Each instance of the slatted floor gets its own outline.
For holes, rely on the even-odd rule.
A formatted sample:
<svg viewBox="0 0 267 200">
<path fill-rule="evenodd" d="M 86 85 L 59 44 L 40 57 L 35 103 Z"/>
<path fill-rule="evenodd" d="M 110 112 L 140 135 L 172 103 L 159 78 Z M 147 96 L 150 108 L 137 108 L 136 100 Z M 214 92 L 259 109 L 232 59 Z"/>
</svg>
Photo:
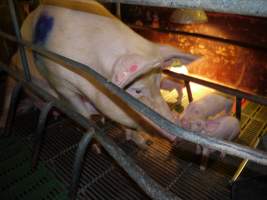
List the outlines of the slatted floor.
<svg viewBox="0 0 267 200">
<path fill-rule="evenodd" d="M 32 114 L 18 118 L 15 128 L 13 137 L 8 139 L 1 139 L 0 147 L 1 151 L 0 158 L 0 186 L 1 184 L 0 196 L 6 199 L 67 199 L 67 190 L 70 182 L 74 155 L 78 142 L 81 138 L 83 130 L 74 125 L 70 120 L 64 118 L 57 121 L 51 121 L 47 131 L 47 136 L 41 154 L 41 164 L 36 173 L 30 170 L 30 160 L 32 141 L 33 123 L 38 118 Z M 125 136 L 122 130 L 110 123 L 109 136 L 143 168 L 145 169 L 147 173 L 167 190 L 172 192 L 183 199 L 202 200 L 208 199 L 225 200 L 230 199 L 231 192 L 229 181 L 241 160 L 228 156 L 223 161 L 219 161 L 216 155 L 212 157 L 207 170 L 203 172 L 199 170 L 199 157 L 192 153 L 193 145 L 188 144 L 187 148 L 173 148 L 168 141 L 155 137 L 147 137 L 151 142 L 149 147 L 146 151 L 138 149 L 134 143 L 125 140 Z M 87 152 L 81 177 L 77 199 L 81 200 L 86 199 L 149 199 L 142 191 L 112 159 L 103 149 L 100 155 L 97 154 L 89 148 Z M 266 108 L 249 103 L 244 109 L 242 117 L 242 134 L 238 142 L 246 143 L 247 140 L 242 138 L 250 138 L 252 134 L 261 131 L 266 132 Z M 11 177 L 10 181 L 5 181 Z"/>
</svg>

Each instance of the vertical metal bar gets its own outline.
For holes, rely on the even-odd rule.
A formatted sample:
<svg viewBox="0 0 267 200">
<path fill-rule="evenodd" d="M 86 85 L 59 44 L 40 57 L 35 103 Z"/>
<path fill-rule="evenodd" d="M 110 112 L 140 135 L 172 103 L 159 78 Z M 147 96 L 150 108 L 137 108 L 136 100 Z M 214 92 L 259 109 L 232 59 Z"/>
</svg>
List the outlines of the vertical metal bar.
<svg viewBox="0 0 267 200">
<path fill-rule="evenodd" d="M 184 80 L 185 84 L 187 91 L 189 103 L 190 102 L 194 101 L 193 100 L 192 92 L 191 91 L 190 82 L 186 80 L 185 81 Z"/>
<path fill-rule="evenodd" d="M 244 159 L 239 166 L 237 170 L 231 180 L 231 182 L 235 182 L 241 174 L 243 170 L 247 164 L 248 163 L 248 159 Z M 252 146 L 254 148 L 256 148 L 258 145 L 260 141 L 260 138 L 258 137 Z"/>
<path fill-rule="evenodd" d="M 13 0 L 8 0 L 8 3 L 11 16 L 13 24 L 13 25 L 15 31 L 16 37 L 19 41 L 22 38 L 21 35 L 17 19 L 15 8 Z M 19 51 L 23 67 L 24 71 L 25 78 L 27 81 L 31 81 L 31 77 L 28 65 L 27 57 L 26 56 L 25 48 L 26 47 L 19 45 Z"/>
<path fill-rule="evenodd" d="M 75 158 L 73 169 L 72 181 L 71 182 L 69 193 L 69 198 L 72 200 L 74 200 L 76 197 L 79 182 L 82 168 L 82 164 L 86 150 L 95 132 L 95 131 L 92 127 L 82 138 L 79 143 L 76 153 Z"/>
<path fill-rule="evenodd" d="M 35 169 L 37 165 L 39 157 L 39 156 L 41 149 L 43 138 L 44 140 L 45 126 L 47 121 L 47 117 L 49 112 L 54 105 L 52 102 L 48 102 L 41 111 L 38 121 L 38 123 L 34 136 L 35 136 L 34 143 L 32 161 L 32 169 Z"/>
<path fill-rule="evenodd" d="M 22 83 L 18 83 L 15 87 L 12 92 L 9 108 L 7 118 L 5 123 L 4 136 L 10 136 L 12 127 L 16 113 L 17 108 L 20 96 L 22 89 Z"/>
<path fill-rule="evenodd" d="M 7 58 L 9 58 L 10 54 L 10 53 L 6 40 L 2 39 L 3 46 L 5 50 L 6 59 Z"/>
<path fill-rule="evenodd" d="M 121 16 L 121 6 L 120 2 L 117 2 L 116 5 L 116 15 L 120 20 Z"/>
<path fill-rule="evenodd" d="M 242 98 L 237 96 L 236 97 L 236 118 L 240 120 L 241 118 L 241 106 Z"/>
</svg>

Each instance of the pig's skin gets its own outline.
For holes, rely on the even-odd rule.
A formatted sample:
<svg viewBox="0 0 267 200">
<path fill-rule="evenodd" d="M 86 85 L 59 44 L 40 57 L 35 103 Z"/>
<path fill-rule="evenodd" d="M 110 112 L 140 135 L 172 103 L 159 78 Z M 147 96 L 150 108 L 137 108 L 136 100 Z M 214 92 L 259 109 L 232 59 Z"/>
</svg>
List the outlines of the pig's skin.
<svg viewBox="0 0 267 200">
<path fill-rule="evenodd" d="M 222 112 L 226 113 L 224 114 L 229 114 L 231 110 L 233 105 L 233 101 L 220 95 L 213 93 L 211 93 L 198 100 L 194 101 L 189 104 L 181 115 L 180 119 L 182 127 L 186 129 L 191 130 L 192 123 L 198 119 L 203 119 L 205 120 Z"/>
<path fill-rule="evenodd" d="M 132 31 L 117 19 L 54 6 L 41 5 L 26 18 L 21 29 L 23 38 L 28 41 L 33 42 L 59 54 L 65 56 L 92 67 L 98 72 L 114 83 L 123 88 L 139 76 L 154 68 L 160 67 L 164 60 L 173 57 L 180 58 L 182 63 L 186 64 L 194 59 L 191 55 L 187 55 L 171 47 L 155 44 L 144 39 Z M 36 55 L 36 64 L 39 71 L 47 84 L 43 87 L 55 94 L 54 95 L 69 101 L 78 112 L 88 118 L 92 113 L 91 109 L 86 106 L 90 103 L 96 106 L 100 112 L 114 120 L 128 127 L 136 129 L 140 128 L 135 119 L 131 114 L 130 108 L 122 107 L 114 98 L 105 96 L 108 92 L 95 83 L 93 78 L 79 70 L 70 70 L 54 62 Z M 159 73 L 155 72 L 150 78 L 140 78 L 135 81 L 126 88 L 127 91 L 163 116 L 172 121 L 172 115 L 166 103 L 160 95 L 159 88 Z M 176 138 L 169 134 L 163 135 L 172 141 Z M 43 78 L 37 77 L 36 82 L 40 82 Z M 89 100 L 86 103 L 80 98 Z M 28 51 L 27 56 L 32 54 Z M 137 84 L 138 88 L 134 88 Z"/>
<path fill-rule="evenodd" d="M 240 131 L 240 126 L 239 122 L 235 117 L 231 116 L 221 116 L 211 120 L 202 120 L 200 119 L 196 120 L 194 124 L 191 128 L 192 131 L 205 135 L 206 135 L 220 139 L 231 141 L 232 140 L 237 136 Z M 210 154 L 216 150 L 214 150 L 206 147 L 202 147 L 202 156 L 201 169 L 204 170 L 206 169 L 207 162 L 209 155 Z M 201 146 L 197 145 L 196 153 L 199 154 L 201 153 Z M 226 153 L 222 152 L 221 153 L 221 159 L 223 159 Z"/>
</svg>

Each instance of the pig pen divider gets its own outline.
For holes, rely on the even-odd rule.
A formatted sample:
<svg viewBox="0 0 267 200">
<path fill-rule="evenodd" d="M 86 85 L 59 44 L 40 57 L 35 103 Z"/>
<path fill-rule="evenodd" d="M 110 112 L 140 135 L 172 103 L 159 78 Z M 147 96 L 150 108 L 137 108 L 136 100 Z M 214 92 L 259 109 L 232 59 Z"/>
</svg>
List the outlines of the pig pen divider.
<svg viewBox="0 0 267 200">
<path fill-rule="evenodd" d="M 63 62 L 71 70 L 79 68 L 89 74 L 107 89 L 127 103 L 133 110 L 140 113 L 150 120 L 153 124 L 170 133 L 171 134 L 192 142 L 202 144 L 218 150 L 223 150 L 228 154 L 251 160 L 262 164 L 267 165 L 267 154 L 264 152 L 251 149 L 242 145 L 235 144 L 231 142 L 227 142 L 206 136 L 202 136 L 185 130 L 179 127 L 167 120 L 151 109 L 131 96 L 123 90 L 90 68 L 90 67 L 65 57 L 49 51 L 42 48 L 36 45 L 33 45 L 28 42 L 22 40 L 18 40 L 14 37 L 1 31 L 0 32 L 0 36 L 7 39 L 17 42 L 21 45 L 25 45 L 26 47 L 30 48 L 43 56 L 48 57 L 58 62 Z M 263 105 L 266 100 L 256 96 L 247 94 L 244 97 L 248 99 L 256 99 L 257 102 L 262 102 Z M 228 88 L 227 91 L 228 94 Z"/>
<path fill-rule="evenodd" d="M 200 135 L 192 132 L 187 131 L 177 126 L 161 116 L 161 115 L 155 112 L 141 102 L 140 102 L 120 88 L 112 83 L 101 75 L 94 71 L 90 67 L 65 57 L 44 49 L 36 45 L 33 45 L 26 41 L 18 40 L 14 37 L 1 31 L 0 32 L 0 36 L 10 40 L 18 42 L 20 44 L 32 49 L 41 55 L 49 58 L 57 62 L 60 62 L 66 64 L 66 67 L 71 70 L 75 69 L 79 69 L 83 70 L 90 75 L 107 89 L 111 91 L 114 95 L 118 97 L 129 105 L 135 112 L 140 113 L 148 119 L 155 127 L 174 135 L 182 138 L 191 142 L 200 144 L 205 145 L 220 151 L 224 151 L 229 154 L 254 161 L 262 164 L 267 165 L 267 153 L 260 151 L 256 151 L 242 145 L 235 144 L 231 142 L 222 141 L 211 137 L 205 136 Z M 248 99 L 255 99 L 259 102 L 266 103 L 266 100 L 256 96 L 247 94 L 244 97 Z M 230 91 L 229 88 L 225 88 L 222 90 Z M 186 79 L 185 75 L 183 79 Z M 208 83 L 208 87 L 209 85 L 212 83 Z M 224 87 L 219 85 L 218 87 Z"/>
</svg>

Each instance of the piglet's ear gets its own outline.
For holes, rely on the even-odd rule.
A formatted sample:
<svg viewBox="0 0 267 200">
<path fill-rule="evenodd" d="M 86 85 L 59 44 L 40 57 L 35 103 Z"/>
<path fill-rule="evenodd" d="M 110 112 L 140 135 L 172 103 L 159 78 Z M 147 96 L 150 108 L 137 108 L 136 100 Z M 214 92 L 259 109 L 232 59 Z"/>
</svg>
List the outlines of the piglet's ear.
<svg viewBox="0 0 267 200">
<path fill-rule="evenodd" d="M 135 54 L 132 54 L 128 55 L 124 55 L 119 58 L 115 63 L 113 67 L 112 80 L 112 82 L 122 88 L 124 87 L 136 78 L 149 71 L 155 68 L 160 66 L 160 62 L 157 62 L 157 60 L 151 60 L 147 59 L 142 56 Z"/>
<path fill-rule="evenodd" d="M 179 50 L 178 49 L 171 46 L 164 45 L 160 45 L 159 50 L 160 48 L 160 54 L 164 61 L 165 62 L 167 62 L 171 60 L 172 59 L 179 59 L 182 65 L 186 65 L 198 59 L 199 59 L 199 57 L 188 53 L 185 53 Z M 164 67 L 166 65 L 163 65 L 163 69 Z"/>
</svg>

